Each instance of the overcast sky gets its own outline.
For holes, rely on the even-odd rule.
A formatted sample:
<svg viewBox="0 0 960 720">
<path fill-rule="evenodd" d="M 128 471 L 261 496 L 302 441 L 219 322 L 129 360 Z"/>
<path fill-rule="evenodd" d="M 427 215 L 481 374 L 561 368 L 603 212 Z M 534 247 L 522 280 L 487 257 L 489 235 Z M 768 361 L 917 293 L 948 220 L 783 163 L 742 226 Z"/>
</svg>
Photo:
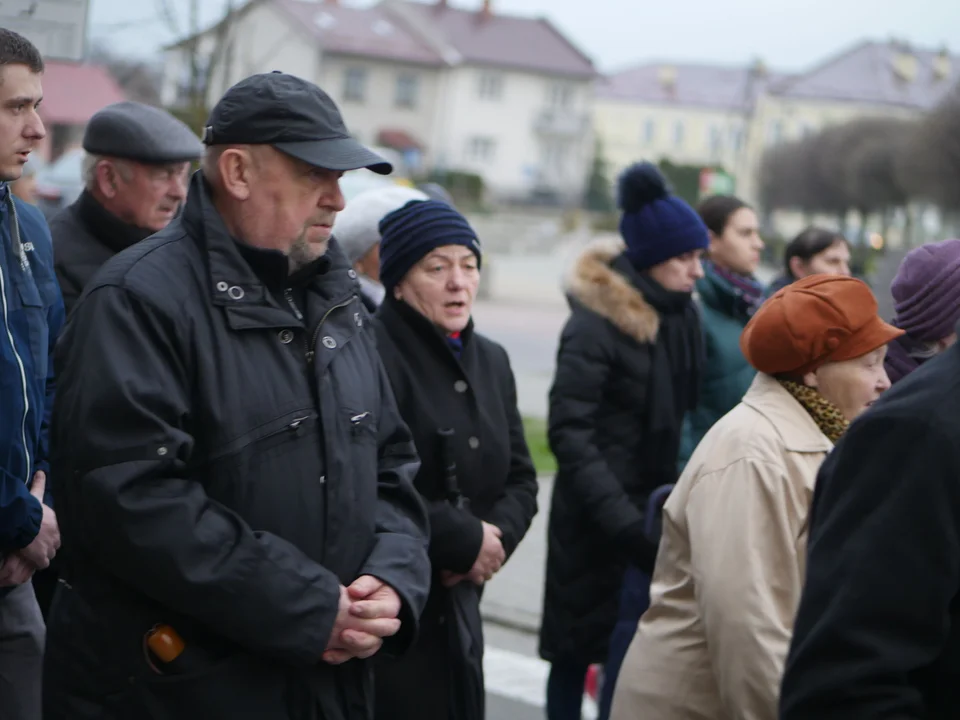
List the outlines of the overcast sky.
<svg viewBox="0 0 960 720">
<path fill-rule="evenodd" d="M 496 11 L 547 17 L 563 30 L 604 72 L 646 60 L 703 61 L 739 65 L 759 56 L 774 69 L 799 70 L 864 38 L 884 40 L 894 36 L 917 46 L 939 48 L 945 44 L 960 55 L 960 0 L 730 0 L 492 0 Z M 174 37 L 167 23 L 159 18 L 163 0 L 90 0 L 90 35 L 105 40 L 116 52 L 144 56 L 157 53 L 160 46 Z M 222 16 L 227 0 L 200 0 L 202 25 Z M 167 0 L 182 31 L 188 26 L 188 0 Z M 478 8 L 482 0 L 452 0 L 453 5 Z M 370 0 L 340 0 L 348 5 L 363 6 L 373 4 Z M 772 11 L 787 5 L 797 9 Z M 234 0 L 235 7 L 244 0 Z"/>
</svg>

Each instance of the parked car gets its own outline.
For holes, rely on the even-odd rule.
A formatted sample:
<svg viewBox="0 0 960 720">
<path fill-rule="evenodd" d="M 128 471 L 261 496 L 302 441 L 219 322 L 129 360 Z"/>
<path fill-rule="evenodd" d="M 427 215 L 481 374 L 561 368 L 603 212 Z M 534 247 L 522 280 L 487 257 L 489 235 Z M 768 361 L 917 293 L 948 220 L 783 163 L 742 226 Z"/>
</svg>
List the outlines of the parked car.
<svg viewBox="0 0 960 720">
<path fill-rule="evenodd" d="M 37 173 L 37 205 L 48 219 L 75 200 L 81 193 L 84 185 L 82 167 L 85 151 L 81 148 L 70 149 Z"/>
</svg>

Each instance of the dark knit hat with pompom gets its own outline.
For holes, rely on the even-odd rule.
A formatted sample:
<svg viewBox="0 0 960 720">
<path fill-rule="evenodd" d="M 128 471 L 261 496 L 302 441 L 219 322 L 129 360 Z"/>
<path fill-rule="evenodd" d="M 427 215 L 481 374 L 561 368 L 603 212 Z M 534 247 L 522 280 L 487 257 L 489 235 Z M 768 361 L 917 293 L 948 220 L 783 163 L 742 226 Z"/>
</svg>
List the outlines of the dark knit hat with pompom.
<svg viewBox="0 0 960 720">
<path fill-rule="evenodd" d="M 643 271 L 668 260 L 695 250 L 706 250 L 709 245 L 708 229 L 696 211 L 682 199 L 672 194 L 665 179 L 656 166 L 648 162 L 633 164 L 620 175 L 618 186 L 618 203 L 623 212 L 620 223 L 620 231 L 626 246 L 626 254 L 637 271 Z"/>
</svg>

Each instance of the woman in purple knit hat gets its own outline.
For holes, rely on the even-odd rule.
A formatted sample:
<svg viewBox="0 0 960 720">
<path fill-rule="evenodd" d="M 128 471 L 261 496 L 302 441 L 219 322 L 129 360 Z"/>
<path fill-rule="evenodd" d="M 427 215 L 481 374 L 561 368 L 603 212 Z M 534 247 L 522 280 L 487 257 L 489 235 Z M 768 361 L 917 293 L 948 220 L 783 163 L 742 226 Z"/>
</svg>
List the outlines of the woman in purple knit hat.
<svg viewBox="0 0 960 720">
<path fill-rule="evenodd" d="M 956 326 L 960 317 L 960 239 L 951 239 L 940 242 L 927 244 L 910 251 L 904 259 L 891 285 L 896 316 L 893 324 L 905 331 L 905 335 L 890 343 L 885 362 L 886 369 L 891 382 L 895 383 L 957 341 Z"/>
</svg>

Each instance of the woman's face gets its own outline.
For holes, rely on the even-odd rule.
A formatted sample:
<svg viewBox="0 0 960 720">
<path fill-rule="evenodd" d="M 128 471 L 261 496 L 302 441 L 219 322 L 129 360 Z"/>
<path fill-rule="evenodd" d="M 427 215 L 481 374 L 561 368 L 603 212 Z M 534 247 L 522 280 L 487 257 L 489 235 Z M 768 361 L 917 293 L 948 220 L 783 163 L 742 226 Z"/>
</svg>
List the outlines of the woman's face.
<svg viewBox="0 0 960 720">
<path fill-rule="evenodd" d="M 867 354 L 850 360 L 828 363 L 804 377 L 805 384 L 818 390 L 821 395 L 838 409 L 848 421 L 852 421 L 877 400 L 891 385 L 884 367 L 884 361 L 887 349 L 885 345 Z"/>
<path fill-rule="evenodd" d="M 447 334 L 461 332 L 467 325 L 470 319 L 474 299 L 478 288 L 480 276 L 477 257 L 470 249 L 460 245 L 449 245 L 435 249 L 414 266 L 394 289 L 395 296 L 409 305 Z"/>
<path fill-rule="evenodd" d="M 751 208 L 743 207 L 731 214 L 721 236 L 711 233 L 710 259 L 722 268 L 744 275 L 752 275 L 759 265 L 761 252 L 765 246 L 759 234 L 759 222 L 756 214 Z"/>
<path fill-rule="evenodd" d="M 701 262 L 703 250 L 695 250 L 673 258 L 652 267 L 648 271 L 650 277 L 666 290 L 676 292 L 693 292 L 696 281 L 704 275 Z"/>
<path fill-rule="evenodd" d="M 846 242 L 840 239 L 832 245 L 806 261 L 799 258 L 792 258 L 790 263 L 793 274 L 797 280 L 811 275 L 820 274 L 851 276 L 850 264 L 851 254 Z"/>
</svg>

